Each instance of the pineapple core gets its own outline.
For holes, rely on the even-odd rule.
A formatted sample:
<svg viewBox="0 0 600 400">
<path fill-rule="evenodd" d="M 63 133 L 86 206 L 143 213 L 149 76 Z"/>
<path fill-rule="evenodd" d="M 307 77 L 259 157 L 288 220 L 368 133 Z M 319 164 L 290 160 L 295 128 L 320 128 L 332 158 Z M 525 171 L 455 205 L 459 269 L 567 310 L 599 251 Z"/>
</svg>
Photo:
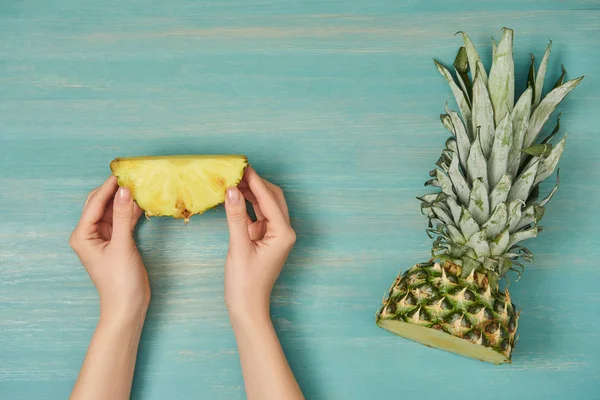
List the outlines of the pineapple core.
<svg viewBox="0 0 600 400">
<path fill-rule="evenodd" d="M 156 156 L 125 158 L 117 158 L 111 162 L 110 167 L 120 186 L 128 188 L 139 207 L 145 211 L 147 217 L 156 216 L 168 216 L 178 219 L 184 219 L 186 224 L 192 215 L 201 214 L 207 210 L 216 206 L 224 201 L 227 188 L 237 185 L 241 180 L 248 164 L 246 156 L 228 155 L 215 156 L 203 155 L 178 155 L 176 156 Z"/>
</svg>

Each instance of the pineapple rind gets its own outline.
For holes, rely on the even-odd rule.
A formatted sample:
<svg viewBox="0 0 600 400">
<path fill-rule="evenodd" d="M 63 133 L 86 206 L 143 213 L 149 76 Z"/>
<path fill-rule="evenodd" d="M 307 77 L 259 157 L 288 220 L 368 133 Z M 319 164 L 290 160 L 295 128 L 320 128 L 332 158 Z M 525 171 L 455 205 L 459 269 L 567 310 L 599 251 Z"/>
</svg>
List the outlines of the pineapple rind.
<svg viewBox="0 0 600 400">
<path fill-rule="evenodd" d="M 178 219 L 184 219 L 187 223 L 193 215 L 200 214 L 224 202 L 226 189 L 237 185 L 241 180 L 248 164 L 246 156 L 228 155 L 184 155 L 182 156 L 154 156 L 123 158 L 116 158 L 110 165 L 113 174 L 117 177 L 119 185 L 129 188 L 135 201 L 146 213 L 146 217 L 157 216 L 168 216 Z"/>
<path fill-rule="evenodd" d="M 376 316 L 377 323 L 387 329 L 386 325 L 381 322 L 385 320 L 393 320 L 434 329 L 481 346 L 489 348 L 502 356 L 503 362 L 510 362 L 512 350 L 515 346 L 518 315 L 507 291 L 502 292 L 489 281 L 486 274 L 472 271 L 467 277 L 463 277 L 461 266 L 448 261 L 442 264 L 431 262 L 416 265 L 397 277 Z"/>
</svg>

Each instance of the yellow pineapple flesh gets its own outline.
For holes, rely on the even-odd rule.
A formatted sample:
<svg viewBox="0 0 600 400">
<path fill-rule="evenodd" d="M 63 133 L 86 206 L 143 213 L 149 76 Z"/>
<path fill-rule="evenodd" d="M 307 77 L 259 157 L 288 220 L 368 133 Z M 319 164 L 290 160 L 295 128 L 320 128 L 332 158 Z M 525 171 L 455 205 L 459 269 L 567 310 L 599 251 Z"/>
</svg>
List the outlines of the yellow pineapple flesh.
<svg viewBox="0 0 600 400">
<path fill-rule="evenodd" d="M 191 216 L 202 213 L 224 202 L 227 188 L 235 186 L 240 182 L 248 164 L 246 156 L 240 155 L 173 155 L 171 156 L 152 156 L 125 158 L 117 158 L 111 162 L 110 167 L 120 186 L 128 188 L 139 207 L 145 211 L 147 217 L 156 216 L 168 216 L 188 222 Z"/>
</svg>

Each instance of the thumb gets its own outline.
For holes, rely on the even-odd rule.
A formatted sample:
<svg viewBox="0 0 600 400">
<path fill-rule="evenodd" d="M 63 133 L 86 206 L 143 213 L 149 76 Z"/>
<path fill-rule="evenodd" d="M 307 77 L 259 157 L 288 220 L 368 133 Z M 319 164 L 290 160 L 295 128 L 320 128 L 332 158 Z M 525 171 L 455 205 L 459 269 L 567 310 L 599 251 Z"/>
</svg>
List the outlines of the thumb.
<svg viewBox="0 0 600 400">
<path fill-rule="evenodd" d="M 132 231 L 133 221 L 135 217 L 134 214 L 134 204 L 129 189 L 121 187 L 117 192 L 114 199 L 113 210 L 113 228 L 111 241 L 115 239 L 119 242 L 131 239 L 132 237 Z"/>
<path fill-rule="evenodd" d="M 225 205 L 230 235 L 230 247 L 240 247 L 249 245 L 251 242 L 248 230 L 247 215 L 245 200 L 242 194 L 237 187 L 232 187 L 227 190 Z"/>
</svg>

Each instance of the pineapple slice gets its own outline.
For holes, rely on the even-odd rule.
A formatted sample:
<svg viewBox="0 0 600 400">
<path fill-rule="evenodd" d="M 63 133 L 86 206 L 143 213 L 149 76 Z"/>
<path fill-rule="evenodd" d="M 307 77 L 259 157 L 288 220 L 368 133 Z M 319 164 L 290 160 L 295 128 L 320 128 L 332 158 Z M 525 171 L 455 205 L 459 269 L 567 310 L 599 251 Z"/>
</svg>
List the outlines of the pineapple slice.
<svg viewBox="0 0 600 400">
<path fill-rule="evenodd" d="M 174 156 L 153 156 L 126 158 L 117 158 L 111 162 L 110 167 L 113 173 L 118 179 L 119 185 L 128 188 L 139 207 L 145 211 L 147 217 L 156 216 L 170 216 L 177 219 L 184 219 L 187 225 L 191 216 L 202 213 L 224 202 L 226 189 L 236 185 L 241 181 L 244 171 L 248 164 L 246 156 L 238 155 L 222 155 L 218 156 L 200 155 L 176 155 Z"/>
</svg>

